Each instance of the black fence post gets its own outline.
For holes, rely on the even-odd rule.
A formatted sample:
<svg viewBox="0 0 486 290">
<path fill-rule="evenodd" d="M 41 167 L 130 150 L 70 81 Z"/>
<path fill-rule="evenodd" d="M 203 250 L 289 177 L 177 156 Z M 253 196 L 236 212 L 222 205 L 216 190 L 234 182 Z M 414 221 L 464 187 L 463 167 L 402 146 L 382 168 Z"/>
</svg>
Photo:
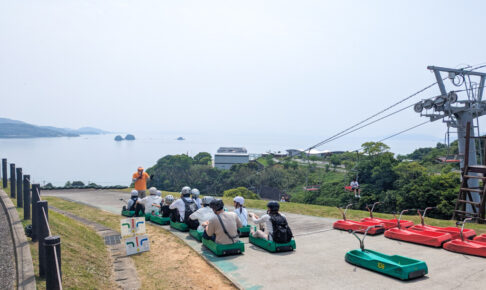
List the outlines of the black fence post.
<svg viewBox="0 0 486 290">
<path fill-rule="evenodd" d="M 36 210 L 37 218 L 39 223 L 38 234 L 38 245 L 39 267 L 39 277 L 45 277 L 46 273 L 46 256 L 45 249 L 43 245 L 44 243 L 44 239 L 49 236 L 49 232 L 47 224 L 48 220 L 48 201 L 38 201 L 36 204 L 37 209 Z M 43 215 L 45 211 L 45 216 Z"/>
<path fill-rule="evenodd" d="M 8 159 L 4 158 L 2 160 L 2 174 L 3 188 L 7 188 L 7 160 Z"/>
<path fill-rule="evenodd" d="M 32 241 L 37 241 L 38 237 L 39 223 L 39 221 L 37 213 L 37 205 L 36 207 L 37 201 L 41 200 L 40 199 L 40 184 L 32 184 L 32 233 L 31 237 Z"/>
<path fill-rule="evenodd" d="M 16 172 L 15 165 L 16 164 L 12 163 L 10 165 L 10 189 L 11 197 L 14 198 L 16 197 Z"/>
<path fill-rule="evenodd" d="M 24 175 L 23 178 L 23 195 L 24 199 L 23 203 L 24 213 L 24 220 L 27 220 L 31 218 L 31 213 L 30 208 L 31 204 L 30 197 L 30 175 Z"/>
<path fill-rule="evenodd" d="M 17 184 L 16 188 L 17 196 L 17 207 L 21 208 L 23 205 L 23 199 L 22 182 L 22 168 L 16 168 L 16 180 Z"/>
<path fill-rule="evenodd" d="M 57 290 L 61 288 L 60 286 L 62 281 L 61 260 L 61 250 L 60 243 L 61 245 L 61 240 L 59 236 L 50 236 L 44 239 L 44 244 L 46 256 L 46 266 L 47 264 L 46 273 L 46 289 L 48 290 L 52 289 Z"/>
</svg>

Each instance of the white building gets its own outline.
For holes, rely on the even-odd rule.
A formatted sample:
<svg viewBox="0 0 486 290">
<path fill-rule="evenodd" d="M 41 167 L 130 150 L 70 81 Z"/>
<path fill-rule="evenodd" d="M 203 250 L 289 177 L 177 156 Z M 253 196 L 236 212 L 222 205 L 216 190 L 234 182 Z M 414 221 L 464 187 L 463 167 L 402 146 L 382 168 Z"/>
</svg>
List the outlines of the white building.
<svg viewBox="0 0 486 290">
<path fill-rule="evenodd" d="M 249 155 L 246 149 L 242 147 L 220 147 L 217 152 L 214 156 L 214 167 L 220 169 L 230 169 L 232 165 L 237 164 L 249 163 Z"/>
</svg>

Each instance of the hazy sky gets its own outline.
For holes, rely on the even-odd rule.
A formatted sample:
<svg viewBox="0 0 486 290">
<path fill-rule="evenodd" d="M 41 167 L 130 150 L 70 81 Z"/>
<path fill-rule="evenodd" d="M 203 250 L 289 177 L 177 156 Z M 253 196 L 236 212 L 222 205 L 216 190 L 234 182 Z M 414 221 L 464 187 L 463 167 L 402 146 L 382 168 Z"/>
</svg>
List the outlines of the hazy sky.
<svg viewBox="0 0 486 290">
<path fill-rule="evenodd" d="M 292 138 L 302 138 L 302 147 L 313 144 L 431 83 L 435 80 L 426 65 L 456 67 L 486 62 L 485 1 L 189 1 L 66 0 L 25 1 L 0 0 L 0 80 L 1 116 L 31 122 L 35 124 L 69 127 L 93 126 L 114 131 L 149 131 L 244 134 L 254 138 L 267 133 Z M 325 148 L 355 147 L 365 141 L 379 139 L 425 120 L 411 110 L 354 134 L 352 144 L 339 142 Z M 406 146 L 412 148 L 416 140 L 428 140 L 432 144 L 443 138 L 446 127 L 440 121 L 419 128 L 394 142 L 407 142 Z M 433 88 L 410 102 L 440 94 L 438 88 Z"/>
</svg>

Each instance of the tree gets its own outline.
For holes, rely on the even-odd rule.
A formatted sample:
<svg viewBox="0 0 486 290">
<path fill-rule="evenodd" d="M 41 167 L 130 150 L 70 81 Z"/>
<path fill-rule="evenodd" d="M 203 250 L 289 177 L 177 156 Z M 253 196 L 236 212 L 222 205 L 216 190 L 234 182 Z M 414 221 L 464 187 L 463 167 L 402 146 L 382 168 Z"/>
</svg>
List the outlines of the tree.
<svg viewBox="0 0 486 290">
<path fill-rule="evenodd" d="M 383 153 L 389 150 L 390 148 L 389 146 L 381 142 L 366 142 L 362 144 L 363 151 L 366 155 L 370 155 L 371 156 Z"/>
<path fill-rule="evenodd" d="M 194 161 L 195 164 L 206 165 L 211 165 L 212 159 L 212 155 L 206 152 L 200 152 L 195 156 L 193 157 Z"/>
<path fill-rule="evenodd" d="M 83 187 L 86 185 L 81 181 L 73 181 L 72 184 L 72 186 L 79 187 Z"/>
</svg>

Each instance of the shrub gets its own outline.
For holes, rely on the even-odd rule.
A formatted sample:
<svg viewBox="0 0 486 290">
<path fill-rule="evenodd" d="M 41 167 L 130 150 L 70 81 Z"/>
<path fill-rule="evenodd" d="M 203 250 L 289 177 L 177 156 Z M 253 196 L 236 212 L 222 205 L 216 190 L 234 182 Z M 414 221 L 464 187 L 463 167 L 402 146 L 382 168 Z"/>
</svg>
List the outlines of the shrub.
<svg viewBox="0 0 486 290">
<path fill-rule="evenodd" d="M 235 188 L 224 191 L 223 196 L 228 198 L 231 197 L 241 196 L 246 199 L 259 199 L 259 196 L 255 193 L 249 190 L 245 187 L 238 187 L 236 188 Z"/>
</svg>

